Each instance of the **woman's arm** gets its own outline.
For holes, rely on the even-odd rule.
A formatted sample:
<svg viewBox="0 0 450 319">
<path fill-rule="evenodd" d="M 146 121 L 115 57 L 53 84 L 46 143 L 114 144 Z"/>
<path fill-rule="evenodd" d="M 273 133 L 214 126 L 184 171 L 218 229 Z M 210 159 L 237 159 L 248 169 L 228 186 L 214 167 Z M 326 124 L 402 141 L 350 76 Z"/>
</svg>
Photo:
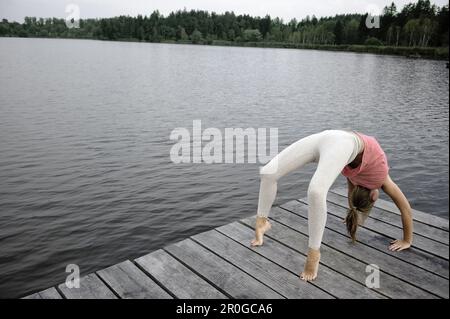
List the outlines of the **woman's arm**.
<svg viewBox="0 0 450 319">
<path fill-rule="evenodd" d="M 393 251 L 400 251 L 408 248 L 411 246 L 413 238 L 413 224 L 411 208 L 409 203 L 407 199 L 399 187 L 392 180 L 388 174 L 385 182 L 383 184 L 382 189 L 393 201 L 400 211 L 403 227 L 403 240 L 394 240 L 390 245 L 389 249 Z"/>
</svg>

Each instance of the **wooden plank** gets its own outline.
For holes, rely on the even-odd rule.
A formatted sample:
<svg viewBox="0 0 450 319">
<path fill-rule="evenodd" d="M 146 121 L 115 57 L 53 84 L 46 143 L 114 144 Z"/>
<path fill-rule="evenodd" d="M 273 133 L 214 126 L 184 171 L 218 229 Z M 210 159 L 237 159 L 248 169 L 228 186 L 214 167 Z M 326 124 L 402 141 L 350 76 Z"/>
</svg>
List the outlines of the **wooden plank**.
<svg viewBox="0 0 450 319">
<path fill-rule="evenodd" d="M 225 299 L 227 297 L 203 279 L 194 273 L 162 249 L 160 249 L 137 259 L 136 258 L 135 262 L 174 295 L 178 298 L 183 299 Z"/>
<path fill-rule="evenodd" d="M 298 275 L 293 274 L 271 261 L 257 254 L 253 251 L 239 244 L 215 230 L 211 230 L 194 236 L 191 238 L 222 257 L 232 264 L 241 269 L 253 277 L 262 282 L 286 298 L 295 299 L 328 299 L 333 298 L 330 294 L 326 293 L 314 286 L 299 279 Z"/>
<path fill-rule="evenodd" d="M 47 289 L 33 294 L 25 297 L 22 299 L 62 299 L 61 295 L 59 293 L 56 289 L 55 287 L 52 287 Z"/>
<path fill-rule="evenodd" d="M 433 227 L 418 221 L 414 219 L 414 228 L 413 226 L 414 233 L 434 240 L 444 244 L 448 246 L 449 242 L 449 232 L 439 228 Z M 374 207 L 370 214 L 370 218 L 373 218 L 395 226 L 401 228 L 402 228 L 402 224 L 400 216 L 384 210 Z M 348 209 L 348 199 L 340 195 L 329 192 L 327 198 L 328 201 L 341 206 Z"/>
<path fill-rule="evenodd" d="M 392 256 L 405 261 L 441 276 L 447 279 L 449 278 L 449 264 L 448 260 L 443 259 L 417 249 L 413 248 L 399 252 L 393 252 L 387 249 L 392 238 L 386 236 L 372 231 L 363 227 L 359 227 L 357 233 L 357 241 L 364 244 L 375 248 Z M 327 220 L 327 228 L 331 229 L 347 237 L 347 231 L 341 217 L 338 217 L 332 214 L 329 214 Z M 281 206 L 307 219 L 307 204 L 304 200 L 300 200 L 301 202 L 293 201 Z M 336 211 L 343 208 L 339 206 L 334 207 L 332 203 L 328 208 L 333 211 Z"/>
<path fill-rule="evenodd" d="M 379 265 L 380 269 L 407 282 L 411 283 L 439 296 L 445 298 L 449 298 L 449 285 L 448 280 L 417 267 L 379 251 L 371 247 L 351 243 L 348 238 L 333 231 L 325 231 L 323 238 L 323 243 L 331 247 L 368 264 L 374 264 Z M 307 220 L 286 210 L 279 209 L 272 212 L 273 218 L 279 222 L 295 229 L 304 234 L 308 234 Z"/>
<path fill-rule="evenodd" d="M 328 292 L 334 296 L 341 299 L 374 299 L 387 298 L 373 290 L 369 289 L 364 285 L 357 282 L 339 273 L 324 265 L 319 268 L 318 278 L 312 284 Z M 299 280 L 299 275 L 303 269 L 303 266 L 306 260 L 306 256 L 266 236 L 263 246 L 252 248 L 248 248 L 281 266 L 295 274 L 296 280 Z M 250 242 L 254 237 L 254 230 L 238 222 L 235 222 L 215 229 L 224 234 L 247 248 Z"/>
<path fill-rule="evenodd" d="M 39 293 L 41 299 L 62 299 L 61 295 L 59 293 L 56 289 L 55 287 L 51 287 Z"/>
<path fill-rule="evenodd" d="M 35 293 L 21 298 L 22 299 L 42 299 L 39 293 L 39 292 Z"/>
<path fill-rule="evenodd" d="M 86 276 L 80 278 L 80 288 L 68 288 L 65 283 L 59 285 L 58 288 L 67 299 L 117 299 L 116 295 L 101 281 L 95 273 L 93 273 Z"/>
<path fill-rule="evenodd" d="M 171 299 L 172 297 L 152 280 L 131 262 L 128 260 L 99 271 L 97 273 L 121 298 L 126 299 Z"/>
<path fill-rule="evenodd" d="M 412 214 L 416 220 L 435 227 L 440 228 L 447 231 L 449 230 L 449 220 L 444 218 L 427 213 L 412 209 Z M 394 203 L 384 200 L 380 199 L 376 201 L 375 207 L 391 212 L 400 216 L 400 212 Z M 342 196 L 347 197 L 348 191 L 344 188 L 337 188 L 330 191 L 331 192 L 338 194 Z"/>
<path fill-rule="evenodd" d="M 414 247 L 447 260 L 449 259 L 449 247 L 446 245 L 435 241 L 417 234 L 415 234 L 413 240 L 412 248 Z M 403 238 L 403 232 L 402 228 L 391 225 L 374 219 L 369 217 L 366 220 L 363 227 L 387 236 L 393 239 Z M 338 207 L 335 204 L 328 202 L 328 206 L 333 208 L 333 210 L 328 209 L 328 214 L 332 214 L 339 217 L 343 220 L 347 214 L 346 210 Z M 300 201 L 307 202 L 305 198 Z M 284 206 L 287 207 L 288 203 L 284 204 Z"/>
<path fill-rule="evenodd" d="M 332 298 L 449 298 L 448 245 L 448 220 L 413 210 L 415 222 L 415 239 L 412 249 L 400 252 L 390 252 L 387 248 L 389 240 L 401 236 L 402 230 L 398 209 L 390 202 L 379 200 L 363 227 L 358 230 L 358 244 L 351 244 L 342 221 L 346 214 L 347 199 L 346 190 L 338 189 L 328 193 L 328 220 L 321 250 L 322 256 L 318 279 L 310 284 L 297 278 L 304 264 L 308 247 L 307 203 L 304 199 L 287 203 L 282 208 L 274 207 L 270 217 L 274 226 L 266 235 L 263 247 L 250 247 L 249 243 L 253 236 L 254 216 L 198 235 L 136 259 L 136 265 L 129 261 L 118 264 L 81 278 L 81 288 L 68 289 L 64 284 L 24 297 L 24 299 L 51 299 L 125 298 L 182 298 L 186 299 L 203 298 Z M 379 265 L 381 273 L 381 287 L 371 290 L 365 286 L 367 264 Z"/>
<path fill-rule="evenodd" d="M 364 285 L 367 276 L 366 267 L 368 264 L 361 261 L 332 248 L 326 245 L 321 245 L 321 263 L 358 282 Z M 381 273 L 380 277 L 382 282 L 379 288 L 373 290 L 391 298 L 404 299 L 418 298 L 423 299 L 432 299 L 437 297 L 406 282 L 401 280 L 386 273 Z M 271 238 L 296 251 L 301 252 L 307 251 L 308 247 L 308 236 L 281 224 L 272 219 L 272 228 L 264 237 Z M 255 225 L 255 217 L 242 220 L 243 223 L 251 227 Z M 277 210 L 282 210 L 279 208 L 273 208 L 272 215 Z"/>
<path fill-rule="evenodd" d="M 233 298 L 237 298 L 246 299 L 250 298 L 254 299 L 258 298 L 267 299 L 267 298 L 280 299 L 284 297 L 260 282 L 205 248 L 190 239 L 187 239 L 166 247 L 165 250 L 167 251 L 203 277 Z"/>
</svg>

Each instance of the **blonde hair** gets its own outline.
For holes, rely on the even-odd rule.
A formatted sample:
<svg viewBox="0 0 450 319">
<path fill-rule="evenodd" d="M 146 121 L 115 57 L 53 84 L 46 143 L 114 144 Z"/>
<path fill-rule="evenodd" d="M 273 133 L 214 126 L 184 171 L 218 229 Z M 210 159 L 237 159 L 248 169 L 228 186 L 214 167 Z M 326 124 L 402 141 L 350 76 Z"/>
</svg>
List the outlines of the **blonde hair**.
<svg viewBox="0 0 450 319">
<path fill-rule="evenodd" d="M 358 225 L 358 212 L 368 216 L 374 204 L 370 196 L 371 192 L 370 190 L 364 187 L 360 186 L 355 186 L 350 194 L 350 206 L 345 220 L 348 233 L 351 237 L 353 242 L 357 241 L 356 240 L 356 232 Z"/>
</svg>

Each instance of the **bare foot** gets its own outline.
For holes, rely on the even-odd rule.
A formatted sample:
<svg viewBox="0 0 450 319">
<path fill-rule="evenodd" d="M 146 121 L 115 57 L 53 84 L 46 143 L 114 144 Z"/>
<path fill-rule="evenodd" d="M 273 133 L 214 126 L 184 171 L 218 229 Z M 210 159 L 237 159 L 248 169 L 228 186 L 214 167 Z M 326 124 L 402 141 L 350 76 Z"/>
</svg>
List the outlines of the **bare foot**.
<svg viewBox="0 0 450 319">
<path fill-rule="evenodd" d="M 305 281 L 312 281 L 316 279 L 317 277 L 318 270 L 320 258 L 320 250 L 316 250 L 311 248 L 309 248 L 307 259 L 305 264 L 304 271 L 301 273 L 300 278 Z"/>
<path fill-rule="evenodd" d="M 266 232 L 271 229 L 271 224 L 266 217 L 257 217 L 256 221 L 255 232 L 255 237 L 256 238 L 251 241 L 251 246 L 261 246 L 263 243 L 263 237 Z"/>
</svg>

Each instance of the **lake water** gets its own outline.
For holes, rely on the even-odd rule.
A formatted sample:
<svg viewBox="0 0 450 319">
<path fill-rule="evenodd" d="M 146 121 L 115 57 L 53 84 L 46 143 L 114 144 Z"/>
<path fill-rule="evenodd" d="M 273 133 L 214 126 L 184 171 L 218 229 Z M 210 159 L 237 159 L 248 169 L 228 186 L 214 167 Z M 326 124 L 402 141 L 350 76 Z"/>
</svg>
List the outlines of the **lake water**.
<svg viewBox="0 0 450 319">
<path fill-rule="evenodd" d="M 391 168 L 391 175 L 407 196 L 414 208 L 448 218 L 449 168 L 449 73 L 444 61 L 416 60 L 399 57 L 306 50 L 270 49 L 114 42 L 81 40 L 0 38 L 0 297 L 16 297 L 65 281 L 65 266 L 70 263 L 79 264 L 82 275 L 124 260 L 134 258 L 194 234 L 255 214 L 259 185 L 259 164 L 173 164 L 168 155 L 174 142 L 168 138 L 175 127 L 192 128 L 192 121 L 200 118 L 203 127 L 230 128 L 278 128 L 280 150 L 300 138 L 325 129 L 350 127 L 377 138 L 387 154 Z M 315 166 L 311 165 L 280 180 L 278 203 L 305 196 Z M 336 185 L 345 185 L 344 177 L 339 177 Z"/>
</svg>

